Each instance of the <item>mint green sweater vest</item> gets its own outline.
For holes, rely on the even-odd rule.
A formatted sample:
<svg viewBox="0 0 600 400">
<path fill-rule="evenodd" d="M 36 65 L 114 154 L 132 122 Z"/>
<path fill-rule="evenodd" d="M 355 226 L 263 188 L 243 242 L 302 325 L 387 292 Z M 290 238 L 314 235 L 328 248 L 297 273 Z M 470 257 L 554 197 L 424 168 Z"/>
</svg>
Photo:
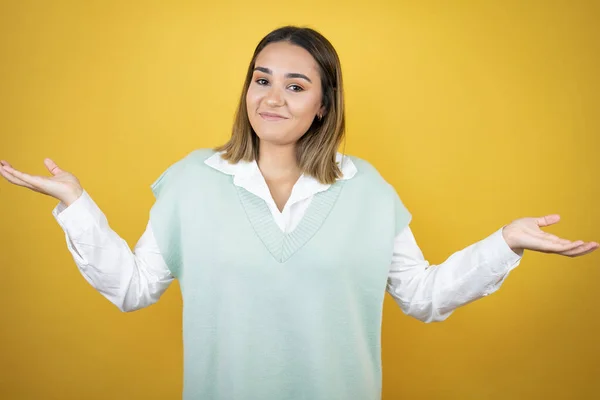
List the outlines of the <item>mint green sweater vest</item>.
<svg viewBox="0 0 600 400">
<path fill-rule="evenodd" d="M 159 248 L 172 274 L 179 280 L 183 301 L 184 376 L 183 395 L 184 400 L 375 400 L 381 397 L 381 353 L 380 338 L 383 302 L 393 249 L 394 238 L 409 222 L 411 217 L 392 187 L 365 161 L 352 157 L 358 171 L 352 179 L 338 181 L 325 191 L 315 195 L 299 225 L 291 233 L 283 233 L 275 223 L 265 201 L 233 184 L 233 177 L 203 164 L 214 151 L 201 149 L 194 151 L 168 168 L 151 186 L 157 200 L 150 211 L 150 220 Z"/>
</svg>

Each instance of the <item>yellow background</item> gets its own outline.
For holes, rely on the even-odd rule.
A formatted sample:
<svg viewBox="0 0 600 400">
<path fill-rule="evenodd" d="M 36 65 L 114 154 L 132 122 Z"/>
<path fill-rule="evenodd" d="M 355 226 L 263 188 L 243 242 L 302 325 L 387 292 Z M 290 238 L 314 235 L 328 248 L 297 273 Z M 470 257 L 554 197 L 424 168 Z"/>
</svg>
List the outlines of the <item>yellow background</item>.
<svg viewBox="0 0 600 400">
<path fill-rule="evenodd" d="M 368 159 L 394 185 L 414 217 L 411 226 L 426 258 L 434 265 L 519 217 L 561 213 L 562 222 L 545 230 L 571 239 L 600 240 L 600 159 L 600 37 L 598 1 L 518 1 L 400 2 L 396 1 L 208 2 L 176 1 L 0 1 L 0 156 L 26 172 L 46 175 L 43 158 L 50 157 L 77 176 L 118 232 L 133 247 L 143 231 L 153 199 L 149 186 L 165 168 L 194 149 L 222 144 L 228 137 L 246 68 L 256 43 L 269 31 L 284 24 L 308 25 L 321 31 L 338 49 L 344 68 L 348 124 L 346 152 Z M 133 313 L 121 313 L 83 280 L 68 252 L 62 231 L 51 215 L 56 200 L 1 181 L 0 186 L 0 305 L 0 399 L 178 399 L 182 383 L 181 302 L 176 282 L 155 306 Z M 386 295 L 383 334 L 384 399 L 600 399 L 600 251 L 580 259 L 529 252 L 497 293 L 459 309 L 443 324 L 425 324 L 404 315 Z"/>
</svg>

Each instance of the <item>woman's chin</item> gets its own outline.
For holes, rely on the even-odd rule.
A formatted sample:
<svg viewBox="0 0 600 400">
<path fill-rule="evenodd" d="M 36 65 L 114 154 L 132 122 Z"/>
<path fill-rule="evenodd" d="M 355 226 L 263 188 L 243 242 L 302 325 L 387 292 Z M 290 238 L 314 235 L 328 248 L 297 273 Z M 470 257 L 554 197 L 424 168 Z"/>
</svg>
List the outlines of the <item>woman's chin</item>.
<svg viewBox="0 0 600 400">
<path fill-rule="evenodd" d="M 296 141 L 288 135 L 283 134 L 280 132 L 268 132 L 270 131 L 264 132 L 259 133 L 257 131 L 257 135 L 260 141 L 275 145 L 288 145 Z"/>
</svg>

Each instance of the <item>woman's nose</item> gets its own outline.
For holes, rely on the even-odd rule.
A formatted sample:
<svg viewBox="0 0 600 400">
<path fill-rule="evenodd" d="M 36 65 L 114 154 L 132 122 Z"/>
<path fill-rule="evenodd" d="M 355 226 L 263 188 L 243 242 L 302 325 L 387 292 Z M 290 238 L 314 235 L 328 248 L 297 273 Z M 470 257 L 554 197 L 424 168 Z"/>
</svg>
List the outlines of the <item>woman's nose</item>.
<svg viewBox="0 0 600 400">
<path fill-rule="evenodd" d="M 273 107 L 278 106 L 282 106 L 284 103 L 284 98 L 281 92 L 281 90 L 275 87 L 271 87 L 267 94 L 266 99 L 266 101 L 268 105 Z"/>
</svg>

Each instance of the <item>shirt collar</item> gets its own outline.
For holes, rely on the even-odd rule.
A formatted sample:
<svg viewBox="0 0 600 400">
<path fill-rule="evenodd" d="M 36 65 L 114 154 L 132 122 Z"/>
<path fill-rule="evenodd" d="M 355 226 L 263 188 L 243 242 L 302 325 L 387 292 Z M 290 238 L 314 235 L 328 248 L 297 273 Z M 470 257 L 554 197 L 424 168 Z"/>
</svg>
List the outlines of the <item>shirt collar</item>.
<svg viewBox="0 0 600 400">
<path fill-rule="evenodd" d="M 240 161 L 232 165 L 221 157 L 222 152 L 217 152 L 205 160 L 205 164 L 223 173 L 233 176 L 233 181 L 234 185 L 239 186 L 258 196 L 268 202 L 273 202 L 272 197 L 256 161 Z M 331 185 L 320 183 L 316 178 L 302 174 L 294 186 L 290 198 L 286 204 L 286 208 L 319 192 L 327 190 Z M 349 157 L 338 152 L 336 155 L 336 161 L 341 168 L 342 176 L 336 180 L 347 180 L 353 178 L 357 172 L 356 166 Z"/>
<path fill-rule="evenodd" d="M 226 174 L 242 177 L 252 176 L 258 172 L 260 173 L 256 161 L 239 161 L 238 163 L 232 164 L 220 156 L 224 153 L 222 152 L 217 152 L 205 160 L 205 164 Z M 343 176 L 337 180 L 344 180 L 351 179 L 356 174 L 357 170 L 353 162 L 349 157 L 338 152 L 336 155 L 336 162 L 340 167 Z M 308 179 L 315 179 L 311 177 L 305 177 Z"/>
</svg>

